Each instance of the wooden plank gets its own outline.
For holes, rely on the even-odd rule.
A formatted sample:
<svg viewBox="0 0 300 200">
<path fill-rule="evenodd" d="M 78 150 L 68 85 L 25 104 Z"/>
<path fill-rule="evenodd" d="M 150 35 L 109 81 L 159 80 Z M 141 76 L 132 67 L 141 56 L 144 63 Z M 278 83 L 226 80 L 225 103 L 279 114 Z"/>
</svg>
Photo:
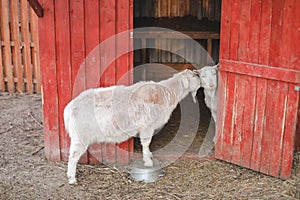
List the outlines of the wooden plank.
<svg viewBox="0 0 300 200">
<path fill-rule="evenodd" d="M 61 160 L 60 157 L 59 132 L 58 109 L 57 79 L 56 62 L 56 56 L 55 52 L 56 48 L 55 43 L 55 36 L 54 13 L 54 6 L 52 1 L 42 0 L 41 2 L 43 7 L 45 10 L 44 17 L 39 20 L 39 29 L 40 59 L 41 66 L 42 86 L 43 113 L 43 117 L 45 154 L 46 158 L 52 161 L 57 161 Z"/>
<path fill-rule="evenodd" d="M 23 66 L 24 64 L 24 73 L 27 81 L 26 88 L 26 92 L 30 94 L 33 93 L 33 79 L 31 62 L 30 47 L 30 38 L 29 31 L 28 8 L 28 4 L 27 0 L 21 0 L 20 3 L 20 13 L 21 25 L 21 29 L 22 37 L 24 44 L 22 51 L 24 61 Z"/>
<path fill-rule="evenodd" d="M 247 53 L 248 57 L 248 61 L 252 63 L 258 63 L 259 59 L 259 40 L 260 32 L 261 14 L 262 2 L 260 1 L 251 1 L 251 12 L 250 17 L 251 15 L 251 19 L 249 22 L 249 30 L 248 28 L 249 36 L 249 48 Z"/>
<path fill-rule="evenodd" d="M 207 53 L 208 51 L 207 63 L 210 63 L 212 55 L 212 39 L 208 39 L 207 42 Z"/>
<path fill-rule="evenodd" d="M 225 139 L 224 129 L 225 125 L 227 101 L 228 101 L 227 97 L 228 85 L 227 76 L 228 72 L 219 72 L 218 83 L 218 109 L 217 113 L 218 119 L 216 125 L 216 138 L 215 153 L 215 157 L 219 159 L 223 159 L 225 153 L 227 156 L 229 152 L 225 152 L 226 147 L 223 143 L 226 141 L 228 142 L 229 141 Z M 223 146 L 225 146 L 224 151 L 223 150 Z"/>
<path fill-rule="evenodd" d="M 5 92 L 5 87 L 4 78 L 4 74 L 3 67 L 0 67 L 0 92 Z M 2 51 L 2 47 L 0 47 L 0 63 L 4 63 L 2 61 L 2 54 L 3 56 Z"/>
<path fill-rule="evenodd" d="M 82 91 L 84 91 L 86 87 L 85 82 L 85 60 L 84 62 L 85 56 L 85 43 L 84 32 L 85 34 L 84 25 L 84 2 L 82 1 L 71 0 L 70 3 L 70 33 L 71 41 L 70 39 L 71 45 L 71 62 L 72 70 L 71 72 L 72 76 L 71 80 L 72 86 L 72 98 L 74 98 L 79 95 Z"/>
<path fill-rule="evenodd" d="M 291 69 L 279 68 L 271 66 L 265 65 L 242 62 L 238 61 L 224 60 L 223 59 L 219 61 L 222 63 L 220 70 L 235 73 L 264 78 L 268 79 L 275 80 L 292 83 L 299 83 L 300 81 L 300 71 L 293 70 Z"/>
<path fill-rule="evenodd" d="M 7 0 L 3 0 L 0 4 L 1 16 L 2 14 L 0 21 L 1 19 L 1 37 L 3 41 L 4 46 L 3 49 L 3 59 L 4 77 L 6 77 L 8 81 L 7 82 L 7 91 L 13 94 L 14 90 L 13 74 L 12 65 L 11 53 L 10 40 L 10 36 L 9 19 L 8 8 L 9 10 L 8 2 Z"/>
<path fill-rule="evenodd" d="M 269 124 L 274 124 L 274 115 L 276 115 L 275 111 L 274 113 L 274 109 L 276 106 L 276 98 L 273 96 L 277 81 L 268 81 L 267 92 L 267 102 L 266 107 L 265 118 L 264 131 L 262 140 L 261 157 L 261 162 L 260 171 L 264 173 L 269 174 L 270 160 L 272 152 L 271 153 L 272 143 L 272 135 L 274 130 L 274 126 L 269 126 Z"/>
<path fill-rule="evenodd" d="M 220 37 L 219 33 L 209 32 L 189 31 L 184 31 L 180 32 L 174 31 L 149 31 L 145 32 L 141 31 L 135 31 L 134 34 L 134 38 L 136 39 L 140 39 L 145 38 L 143 39 L 158 38 L 177 39 L 187 39 L 191 38 L 196 39 L 219 39 Z"/>
<path fill-rule="evenodd" d="M 184 17 L 186 14 L 186 0 L 178 0 L 178 7 L 177 5 L 178 11 L 178 16 L 180 17 Z"/>
<path fill-rule="evenodd" d="M 228 30 L 230 30 L 230 36 L 231 34 L 230 41 L 230 59 L 233 60 L 238 60 L 239 39 L 240 31 L 240 6 L 241 0 L 232 0 L 232 4 L 231 17 L 231 24 L 230 29 L 226 30 L 229 32 Z M 222 40 L 221 41 L 222 43 Z"/>
<path fill-rule="evenodd" d="M 264 126 L 265 120 L 264 122 L 265 117 L 265 113 L 267 94 L 267 80 L 262 78 L 258 78 L 257 81 L 256 96 L 255 117 L 254 121 L 255 123 L 254 127 L 253 144 L 251 158 L 251 169 L 259 171 L 260 167 L 261 159 L 262 139 L 264 131 Z"/>
<path fill-rule="evenodd" d="M 239 11 L 240 13 L 239 32 L 239 42 L 238 55 L 238 59 L 242 61 L 248 61 L 248 51 L 249 35 L 249 31 L 257 31 L 255 30 L 251 30 L 249 29 L 250 15 L 251 6 L 250 1 L 246 0 L 241 0 L 240 5 L 241 6 Z M 252 23 L 256 23 L 254 22 L 252 21 Z"/>
<path fill-rule="evenodd" d="M 227 30 L 231 30 L 231 4 L 233 3 L 235 3 L 230 0 L 226 0 L 228 1 L 223 1 L 222 12 L 221 24 L 220 35 L 221 40 L 220 41 L 220 59 L 229 59 L 231 42 L 231 33 Z"/>
<path fill-rule="evenodd" d="M 287 104 L 288 84 L 286 83 L 278 82 L 278 80 L 274 86 L 276 86 L 275 87 L 272 94 L 276 102 L 276 106 L 274 108 L 273 106 L 274 114 L 274 118 L 272 126 L 273 126 L 273 131 L 269 133 L 272 135 L 272 141 L 271 145 L 269 174 L 278 177 L 280 172 L 282 155 L 282 149 L 284 144 L 283 142 L 285 131 L 284 132 L 285 121 L 286 116 L 285 112 Z"/>
<path fill-rule="evenodd" d="M 116 24 L 115 23 L 115 13 L 116 11 L 115 6 L 116 6 L 114 1 L 109 1 L 101 0 L 100 3 L 100 42 L 102 42 L 101 47 L 101 75 L 101 86 L 104 87 L 115 85 L 116 81 L 115 62 L 114 60 L 111 64 L 107 63 L 111 58 L 115 59 L 115 48 L 116 44 L 114 39 L 110 40 L 109 44 L 106 47 L 103 42 L 110 37 L 115 35 Z M 103 159 L 103 163 L 116 163 L 116 148 L 115 144 L 103 144 L 103 153 L 102 155 Z M 102 51 L 103 47 L 103 53 Z"/>
<path fill-rule="evenodd" d="M 161 0 L 163 1 L 160 1 L 161 5 L 160 7 L 161 11 L 161 16 L 159 17 L 168 17 L 167 13 L 167 9 L 168 5 L 166 4 L 169 3 L 165 0 Z"/>
<path fill-rule="evenodd" d="M 29 3 L 31 7 L 36 15 L 36 16 L 41 17 L 43 17 L 44 13 L 44 11 L 38 0 L 28 0 Z"/>
<path fill-rule="evenodd" d="M 262 0 L 262 9 L 260 32 L 260 36 L 259 42 L 260 40 L 259 47 L 259 64 L 268 65 L 269 63 L 269 57 L 270 45 L 271 33 L 271 29 L 272 9 L 272 0 Z"/>
<path fill-rule="evenodd" d="M 288 89 L 288 93 L 286 105 L 286 109 L 284 114 L 285 119 L 284 130 L 283 142 L 282 151 L 282 161 L 280 171 L 280 177 L 282 178 L 286 178 L 290 177 L 292 169 L 293 157 L 294 148 L 295 140 L 294 140 L 296 128 L 297 118 L 297 109 L 299 109 L 298 104 L 299 106 L 299 91 L 295 91 L 294 89 L 296 85 L 297 84 L 289 84 Z"/>
<path fill-rule="evenodd" d="M 10 2 L 10 15 L 11 35 L 11 41 L 15 42 L 14 43 L 14 45 L 12 48 L 12 56 L 14 68 L 14 72 L 13 73 L 17 80 L 16 89 L 17 92 L 23 93 L 24 91 L 23 75 L 22 70 L 22 64 L 20 48 L 20 39 L 19 22 L 18 15 L 19 17 L 18 10 L 18 1 L 15 0 Z"/>
<path fill-rule="evenodd" d="M 58 90 L 59 111 L 60 133 L 60 138 L 61 158 L 63 161 L 67 161 L 69 152 L 70 143 L 70 139 L 65 130 L 64 126 L 63 113 L 64 109 L 67 104 L 71 99 L 71 60 L 70 56 L 71 52 L 70 47 L 70 33 L 69 26 L 70 28 L 69 15 L 69 0 L 65 1 L 59 1 L 55 3 L 55 25 L 56 33 L 55 31 L 56 43 L 56 58 Z"/>
<path fill-rule="evenodd" d="M 39 42 L 39 38 L 37 30 L 38 30 L 38 18 L 33 9 L 30 9 L 30 26 L 32 41 L 34 44 L 34 45 L 31 52 L 32 61 L 33 69 L 34 80 L 32 81 L 36 84 L 35 85 L 34 91 L 38 94 L 42 93 L 41 92 L 41 86 L 40 67 L 40 61 Z"/>
<path fill-rule="evenodd" d="M 173 17 L 177 16 L 177 8 L 178 0 L 171 0 L 171 17 Z"/>
<path fill-rule="evenodd" d="M 241 161 L 242 154 L 241 149 L 242 144 L 241 144 L 243 133 L 243 121 L 244 123 L 243 117 L 245 110 L 246 87 L 246 85 L 245 81 L 246 77 L 245 75 L 236 75 L 236 81 L 235 79 L 236 89 L 235 99 L 235 104 L 233 104 L 233 117 L 234 123 L 232 126 L 233 130 L 232 145 L 232 151 L 231 162 L 238 165 L 242 164 Z"/>
<path fill-rule="evenodd" d="M 271 31 L 270 46 L 270 50 L 269 55 L 270 53 L 269 64 L 272 66 L 279 67 L 280 65 L 280 59 L 279 61 L 280 56 L 279 51 L 280 53 L 281 46 L 282 44 L 280 43 L 282 34 L 282 30 L 283 10 L 283 0 L 273 0 L 272 3 L 272 17 L 271 24 L 272 28 Z"/>
<path fill-rule="evenodd" d="M 256 95 L 257 91 L 256 89 L 257 85 L 257 78 L 255 77 L 248 76 L 244 78 L 245 84 L 245 90 L 250 91 L 252 91 L 250 93 L 246 93 L 244 101 L 245 102 L 244 107 L 243 119 L 242 130 L 241 151 L 241 161 L 242 166 L 250 168 L 249 167 L 251 166 L 252 148 L 254 136 L 255 114 Z"/>
<path fill-rule="evenodd" d="M 299 30 L 297 31 L 293 31 L 293 36 L 289 39 L 293 42 L 292 43 L 290 58 L 290 65 L 289 65 L 291 69 L 300 70 L 300 49 L 298 45 L 296 45 L 300 43 L 300 12 L 298 12 L 298 10 L 300 7 L 300 1 L 297 1 L 295 0 L 293 7 L 294 8 L 293 15 L 293 26 L 290 28 L 293 30 Z M 299 118 L 300 120 L 300 117 Z"/>
<path fill-rule="evenodd" d="M 93 50 L 100 43 L 99 39 L 100 35 L 99 30 L 99 18 L 100 20 L 99 11 L 99 1 L 95 0 L 91 0 L 89 1 L 84 1 L 85 29 L 85 55 L 86 59 L 85 61 L 86 83 L 86 89 L 92 88 L 96 88 L 99 84 L 99 76 L 101 72 L 100 69 L 100 54 L 99 49 Z M 88 149 L 88 162 L 94 164 L 102 162 L 102 146 L 99 144 L 92 144 Z"/>
<path fill-rule="evenodd" d="M 116 85 L 129 85 L 129 69 L 130 71 L 129 62 L 129 56 L 128 52 L 130 47 L 129 45 L 130 41 L 130 37 L 129 33 L 130 29 L 130 21 L 133 20 L 130 16 L 130 3 L 126 0 L 118 0 L 116 7 L 116 33 L 124 35 L 124 37 L 116 37 L 116 58 L 118 58 L 116 61 Z M 126 141 L 117 145 L 116 152 L 116 159 L 117 163 L 125 164 L 129 162 L 129 143 L 130 142 Z M 126 54 L 122 55 L 123 52 L 126 52 Z M 127 34 L 123 34 L 127 32 Z M 123 55 L 120 57 L 118 56 Z"/>
</svg>

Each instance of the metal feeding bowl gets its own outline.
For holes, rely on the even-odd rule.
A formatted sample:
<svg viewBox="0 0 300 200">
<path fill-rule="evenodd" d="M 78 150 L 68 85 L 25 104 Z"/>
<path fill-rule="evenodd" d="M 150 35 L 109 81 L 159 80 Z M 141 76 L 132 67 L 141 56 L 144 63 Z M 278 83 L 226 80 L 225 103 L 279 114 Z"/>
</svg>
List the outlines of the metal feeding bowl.
<svg viewBox="0 0 300 200">
<path fill-rule="evenodd" d="M 136 159 L 131 165 L 130 170 L 129 172 L 132 178 L 137 181 L 150 182 L 154 182 L 158 180 L 159 178 L 164 176 L 165 175 L 165 171 L 161 169 L 161 165 L 159 161 L 155 159 L 153 159 L 153 167 L 146 167 L 145 168 L 143 159 Z"/>
</svg>

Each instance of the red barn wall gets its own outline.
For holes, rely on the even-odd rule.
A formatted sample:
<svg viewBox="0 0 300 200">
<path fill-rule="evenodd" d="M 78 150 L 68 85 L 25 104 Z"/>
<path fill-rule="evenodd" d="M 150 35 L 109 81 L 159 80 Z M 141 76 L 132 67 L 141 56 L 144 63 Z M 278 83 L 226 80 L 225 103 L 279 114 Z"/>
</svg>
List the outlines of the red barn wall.
<svg viewBox="0 0 300 200">
<path fill-rule="evenodd" d="M 300 82 L 300 49 L 298 45 L 300 41 L 300 15 L 298 11 L 300 7 L 300 0 L 266 0 L 262 1 L 256 0 L 222 0 L 222 7 L 220 55 L 219 102 L 218 140 L 215 153 L 217 158 L 249 168 L 274 176 L 285 178 L 290 176 L 294 150 L 299 93 L 295 88 Z"/>
<path fill-rule="evenodd" d="M 45 155 L 47 159 L 55 161 L 68 159 L 70 141 L 68 136 L 65 131 L 63 120 L 63 111 L 68 102 L 82 91 L 91 88 L 102 86 L 108 86 L 118 84 L 119 80 L 123 77 L 122 84 L 129 84 L 132 80 L 131 74 L 125 74 L 133 68 L 132 59 L 132 53 L 129 52 L 132 47 L 132 42 L 129 36 L 122 40 L 118 38 L 112 39 L 109 46 L 102 48 L 107 48 L 113 51 L 112 55 L 107 55 L 98 48 L 99 52 L 99 56 L 94 59 L 84 59 L 93 51 L 95 56 L 95 48 L 102 42 L 118 33 L 132 29 L 133 25 L 133 2 L 124 0 L 107 1 L 103 0 L 65 0 L 61 1 L 45 0 L 39 1 L 44 9 L 44 17 L 39 19 L 39 28 L 40 44 L 43 102 L 44 128 Z M 81 163 L 102 163 L 128 162 L 129 158 L 129 154 L 119 149 L 131 151 L 133 146 L 132 139 L 117 146 L 110 144 L 96 144 L 91 146 L 86 154 L 81 157 Z M 121 48 L 128 48 L 128 52 L 115 60 L 106 68 L 105 63 L 109 56 L 118 55 Z M 124 79 L 124 75 L 128 77 Z"/>
</svg>

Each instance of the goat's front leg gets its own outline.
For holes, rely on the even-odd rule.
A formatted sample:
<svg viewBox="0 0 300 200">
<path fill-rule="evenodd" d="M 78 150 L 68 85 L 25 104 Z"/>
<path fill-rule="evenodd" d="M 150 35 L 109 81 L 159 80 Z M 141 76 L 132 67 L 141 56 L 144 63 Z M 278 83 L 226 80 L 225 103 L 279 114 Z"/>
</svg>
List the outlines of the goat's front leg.
<svg viewBox="0 0 300 200">
<path fill-rule="evenodd" d="M 141 142 L 143 149 L 143 157 L 144 165 L 148 167 L 152 167 L 153 165 L 153 164 L 152 158 L 153 156 L 149 148 L 150 142 L 151 144 L 152 134 L 151 137 L 141 137 L 140 140 L 141 138 Z"/>
</svg>

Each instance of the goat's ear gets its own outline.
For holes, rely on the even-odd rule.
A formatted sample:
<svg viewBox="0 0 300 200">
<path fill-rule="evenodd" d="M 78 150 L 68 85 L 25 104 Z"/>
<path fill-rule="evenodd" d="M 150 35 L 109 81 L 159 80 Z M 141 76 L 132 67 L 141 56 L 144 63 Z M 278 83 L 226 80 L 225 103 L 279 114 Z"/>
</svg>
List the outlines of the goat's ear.
<svg viewBox="0 0 300 200">
<path fill-rule="evenodd" d="M 189 86 L 189 80 L 187 78 L 183 78 L 182 81 L 182 83 L 185 89 L 187 89 Z"/>
<path fill-rule="evenodd" d="M 214 69 L 219 70 L 219 62 L 217 65 L 213 66 Z"/>
</svg>

